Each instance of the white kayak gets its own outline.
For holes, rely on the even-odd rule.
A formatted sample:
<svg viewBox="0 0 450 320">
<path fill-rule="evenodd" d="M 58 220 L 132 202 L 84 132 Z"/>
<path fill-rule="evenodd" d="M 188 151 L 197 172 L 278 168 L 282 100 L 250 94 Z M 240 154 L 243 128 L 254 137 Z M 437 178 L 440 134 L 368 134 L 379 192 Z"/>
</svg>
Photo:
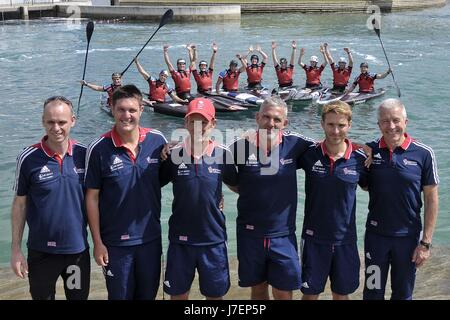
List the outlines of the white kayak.
<svg viewBox="0 0 450 320">
<path fill-rule="evenodd" d="M 261 99 L 261 98 L 251 94 L 243 92 L 230 92 L 222 91 L 221 90 L 220 95 L 231 97 L 232 97 L 240 101 L 254 105 L 261 105 L 265 99 Z"/>
<path fill-rule="evenodd" d="M 321 105 L 329 103 L 335 101 L 339 100 L 345 102 L 349 104 L 360 104 L 380 96 L 384 95 L 386 91 L 384 88 L 380 88 L 368 93 L 362 93 L 352 92 L 345 95 L 341 95 L 334 93 L 328 97 L 324 97 L 317 100 L 316 103 Z"/>
<path fill-rule="evenodd" d="M 299 102 L 303 101 L 308 102 L 317 100 L 323 96 L 327 96 L 328 88 L 313 89 L 296 86 L 291 86 L 293 87 L 280 88 L 277 92 L 282 99 L 286 101 L 299 101 Z"/>
</svg>

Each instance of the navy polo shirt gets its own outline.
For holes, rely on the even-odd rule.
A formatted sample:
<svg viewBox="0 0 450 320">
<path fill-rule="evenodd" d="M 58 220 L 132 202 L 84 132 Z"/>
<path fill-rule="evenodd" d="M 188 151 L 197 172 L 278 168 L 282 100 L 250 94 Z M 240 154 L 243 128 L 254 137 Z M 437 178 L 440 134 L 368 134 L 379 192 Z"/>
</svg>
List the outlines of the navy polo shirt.
<svg viewBox="0 0 450 320">
<path fill-rule="evenodd" d="M 365 177 L 364 163 L 366 156 L 362 150 L 354 150 L 350 141 L 346 140 L 348 147 L 343 157 L 335 161 L 329 157 L 324 142 L 318 144 L 309 148 L 300 159 L 299 165 L 305 172 L 305 210 L 302 237 L 307 238 L 319 243 L 330 244 L 344 244 L 356 242 L 356 225 L 355 221 L 356 201 L 356 191 L 359 180 L 363 181 Z"/>
<path fill-rule="evenodd" d="M 222 181 L 230 185 L 237 185 L 237 174 L 230 151 L 226 147 L 217 145 L 211 140 L 201 159 L 191 156 L 189 139 L 187 141 L 174 147 L 171 152 L 171 158 L 162 163 L 161 177 L 164 182 L 172 181 L 174 198 L 172 206 L 172 214 L 169 220 L 169 241 L 176 243 L 194 245 L 209 245 L 221 243 L 227 240 L 226 233 L 225 217 L 219 206 L 222 196 Z"/>
<path fill-rule="evenodd" d="M 365 230 L 386 236 L 417 236 L 422 229 L 420 213 L 422 205 L 421 194 L 424 185 L 437 185 L 439 181 L 435 156 L 431 148 L 413 139 L 405 133 L 405 140 L 402 145 L 390 151 L 383 138 L 371 142 L 367 145 L 372 148 L 373 162 L 370 168 L 368 178 L 369 198 L 369 212 Z"/>
<path fill-rule="evenodd" d="M 139 150 L 136 158 L 123 144 L 114 128 L 112 130 L 90 144 L 87 151 L 86 164 L 86 175 L 85 180 L 86 188 L 99 189 L 100 230 L 103 243 L 110 246 L 128 246 L 142 244 L 161 237 L 160 215 L 161 207 L 161 188 L 159 179 L 160 153 L 166 141 L 163 135 L 157 130 L 143 128 L 139 128 L 140 137 L 138 146 Z"/>
<path fill-rule="evenodd" d="M 238 203 L 237 232 L 256 237 L 276 237 L 288 235 L 294 233 L 296 228 L 297 188 L 297 179 L 296 172 L 298 159 L 315 141 L 296 133 L 285 131 L 280 134 L 278 144 L 269 154 L 259 146 L 258 139 L 240 139 L 233 143 L 230 148 L 238 169 L 238 182 L 239 194 Z"/>
<path fill-rule="evenodd" d="M 14 188 L 17 196 L 27 196 L 26 211 L 26 220 L 29 227 L 29 232 L 27 245 L 29 249 L 54 254 L 72 254 L 79 253 L 88 248 L 83 183 L 85 164 L 86 147 L 70 139 L 66 155 L 62 158 L 45 145 L 46 136 L 40 143 L 26 148 L 17 156 L 16 179 Z"/>
</svg>

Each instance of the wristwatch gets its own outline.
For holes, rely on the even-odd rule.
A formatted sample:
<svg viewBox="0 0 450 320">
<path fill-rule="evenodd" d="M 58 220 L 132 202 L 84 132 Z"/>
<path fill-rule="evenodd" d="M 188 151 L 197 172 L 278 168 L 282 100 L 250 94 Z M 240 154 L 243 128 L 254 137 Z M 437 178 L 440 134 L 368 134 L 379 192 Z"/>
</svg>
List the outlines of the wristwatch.
<svg viewBox="0 0 450 320">
<path fill-rule="evenodd" d="M 420 245 L 424 247 L 428 250 L 432 247 L 432 244 L 427 242 L 424 242 L 422 239 L 420 242 Z"/>
</svg>

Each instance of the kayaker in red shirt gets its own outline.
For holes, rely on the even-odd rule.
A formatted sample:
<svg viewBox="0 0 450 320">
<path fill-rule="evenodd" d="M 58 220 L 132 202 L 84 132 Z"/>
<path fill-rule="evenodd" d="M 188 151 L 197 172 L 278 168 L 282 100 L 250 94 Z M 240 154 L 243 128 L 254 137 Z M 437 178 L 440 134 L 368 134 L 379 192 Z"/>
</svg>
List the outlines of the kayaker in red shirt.
<svg viewBox="0 0 450 320">
<path fill-rule="evenodd" d="M 297 48 L 296 42 L 292 40 L 291 44 L 292 48 L 290 63 L 289 66 L 286 58 L 282 58 L 278 61 L 276 50 L 277 44 L 274 42 L 272 42 L 272 53 L 273 61 L 278 81 L 279 87 L 288 87 L 293 85 L 293 76 L 295 59 L 295 55 Z"/>
<path fill-rule="evenodd" d="M 327 64 L 325 56 L 325 50 L 322 44 L 320 47 L 320 51 L 324 57 L 324 62 L 318 68 L 318 57 L 314 55 L 310 57 L 310 65 L 308 66 L 302 62 L 306 50 L 302 47 L 300 55 L 298 63 L 305 71 L 306 77 L 306 83 L 305 87 L 312 89 L 318 89 L 322 87 L 321 80 L 321 74 Z"/>
</svg>

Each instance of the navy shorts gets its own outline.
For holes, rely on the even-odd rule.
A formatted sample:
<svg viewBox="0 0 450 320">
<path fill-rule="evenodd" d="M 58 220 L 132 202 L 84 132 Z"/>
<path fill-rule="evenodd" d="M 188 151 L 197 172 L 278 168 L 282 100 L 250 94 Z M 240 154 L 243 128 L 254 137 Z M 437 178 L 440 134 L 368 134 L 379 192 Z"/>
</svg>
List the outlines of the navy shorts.
<svg viewBox="0 0 450 320">
<path fill-rule="evenodd" d="M 391 276 L 392 300 L 411 300 L 414 288 L 416 273 L 416 267 L 414 262 L 412 262 L 412 256 L 419 242 L 419 237 L 388 237 L 375 234 L 376 233 L 366 232 L 365 237 L 365 283 L 363 295 L 363 299 L 368 300 L 384 300 L 385 290 L 389 268 Z"/>
<path fill-rule="evenodd" d="M 239 264 L 238 270 L 239 278 L 239 286 L 244 287 L 248 287 L 258 285 L 267 281 L 270 285 L 279 290 L 290 291 L 301 288 L 301 272 L 300 259 L 298 254 L 296 238 L 295 234 L 287 236 L 271 238 L 256 238 L 238 234 L 237 237 L 237 248 Z"/>
<path fill-rule="evenodd" d="M 200 292 L 207 297 L 215 298 L 224 296 L 228 291 L 230 287 L 230 280 L 226 242 L 223 243 L 204 246 L 198 246 L 175 243 L 170 243 L 167 255 L 167 264 L 164 282 L 164 291 L 170 295 L 178 295 L 186 293 L 190 290 L 195 274 L 195 270 L 198 269 Z"/>
<path fill-rule="evenodd" d="M 317 243 L 308 238 L 303 241 L 302 252 L 302 293 L 309 295 L 317 295 L 323 292 L 329 276 L 331 283 L 331 291 L 337 294 L 346 295 L 355 292 L 359 285 L 360 260 L 356 243 L 337 245 Z"/>
<path fill-rule="evenodd" d="M 161 262 L 161 255 L 162 251 L 161 238 L 144 244 L 132 246 L 111 246 L 107 248 L 108 250 L 109 263 L 103 270 L 106 281 L 109 300 L 152 300 L 156 297 L 160 282 Z"/>
</svg>

